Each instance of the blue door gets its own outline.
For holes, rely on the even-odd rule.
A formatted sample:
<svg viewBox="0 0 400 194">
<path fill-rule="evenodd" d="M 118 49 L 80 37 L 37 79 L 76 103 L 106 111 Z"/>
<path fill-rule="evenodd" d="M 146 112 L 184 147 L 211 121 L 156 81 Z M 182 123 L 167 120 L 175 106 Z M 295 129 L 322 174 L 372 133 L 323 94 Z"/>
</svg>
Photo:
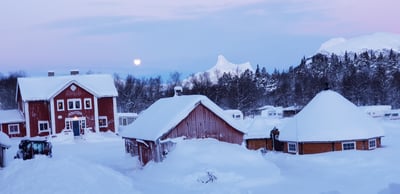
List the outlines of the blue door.
<svg viewBox="0 0 400 194">
<path fill-rule="evenodd" d="M 80 134 L 80 126 L 79 121 L 72 121 L 72 127 L 74 135 L 75 136 L 79 136 Z"/>
</svg>

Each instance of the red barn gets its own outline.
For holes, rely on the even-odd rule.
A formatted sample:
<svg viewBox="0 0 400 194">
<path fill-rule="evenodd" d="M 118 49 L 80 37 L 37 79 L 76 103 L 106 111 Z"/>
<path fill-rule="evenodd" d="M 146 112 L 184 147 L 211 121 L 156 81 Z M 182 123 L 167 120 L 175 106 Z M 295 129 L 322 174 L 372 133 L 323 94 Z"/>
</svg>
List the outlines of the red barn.
<svg viewBox="0 0 400 194">
<path fill-rule="evenodd" d="M 74 136 L 80 136 L 89 131 L 96 132 L 103 132 L 108 131 L 117 132 L 118 126 L 118 119 L 116 109 L 116 98 L 118 94 L 114 84 L 113 78 L 109 75 L 86 75 L 73 74 L 66 76 L 56 76 L 24 78 L 18 78 L 17 87 L 16 99 L 18 106 L 17 112 L 24 118 L 23 124 L 20 125 L 18 130 L 2 130 L 10 136 L 28 137 L 56 135 L 64 131 L 68 131 L 72 132 Z"/>
<path fill-rule="evenodd" d="M 205 96 L 199 95 L 189 95 L 185 96 L 176 96 L 168 98 L 164 98 L 157 101 L 142 113 L 139 116 L 131 125 L 124 127 L 121 133 L 125 141 L 126 152 L 130 153 L 134 156 L 138 156 L 139 160 L 143 165 L 152 160 L 156 162 L 162 161 L 166 154 L 173 148 L 174 144 L 172 139 L 181 137 L 185 139 L 202 138 L 213 138 L 225 142 L 237 144 L 242 144 L 244 135 L 240 126 L 219 107 Z"/>
</svg>

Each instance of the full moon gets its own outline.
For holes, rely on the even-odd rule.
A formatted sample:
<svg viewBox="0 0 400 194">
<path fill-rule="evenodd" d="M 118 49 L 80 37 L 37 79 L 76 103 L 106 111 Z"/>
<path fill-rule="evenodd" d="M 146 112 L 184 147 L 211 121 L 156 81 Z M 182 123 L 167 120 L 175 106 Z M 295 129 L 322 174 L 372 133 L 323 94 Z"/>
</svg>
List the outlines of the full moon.
<svg viewBox="0 0 400 194">
<path fill-rule="evenodd" d="M 133 64 L 136 66 L 139 66 L 141 63 L 141 59 L 138 58 L 133 60 Z"/>
</svg>

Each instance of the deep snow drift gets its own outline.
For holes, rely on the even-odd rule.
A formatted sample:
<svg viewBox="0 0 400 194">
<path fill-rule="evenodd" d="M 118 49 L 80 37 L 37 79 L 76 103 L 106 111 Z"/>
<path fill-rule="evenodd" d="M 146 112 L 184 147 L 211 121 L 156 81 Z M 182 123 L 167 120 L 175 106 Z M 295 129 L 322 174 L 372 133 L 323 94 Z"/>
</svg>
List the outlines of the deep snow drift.
<svg viewBox="0 0 400 194">
<path fill-rule="evenodd" d="M 312 193 L 337 194 L 370 193 L 389 194 L 400 193 L 400 157 L 398 153 L 400 146 L 400 121 L 381 121 L 386 134 L 382 141 L 384 147 L 370 151 L 351 151 L 335 152 L 311 155 L 293 155 L 281 153 L 269 152 L 263 155 L 258 151 L 251 151 L 237 145 L 218 142 L 212 139 L 183 141 L 178 143 L 174 151 L 170 152 L 163 163 L 150 163 L 142 168 L 137 165 L 136 158 L 124 153 L 124 142 L 120 137 L 107 133 L 99 135 L 92 135 L 85 140 L 59 139 L 53 142 L 53 158 L 41 157 L 25 161 L 12 159 L 18 146 L 19 140 L 11 139 L 12 147 L 7 152 L 7 167 L 0 170 L 0 186 L 2 194 L 15 193 Z"/>
</svg>

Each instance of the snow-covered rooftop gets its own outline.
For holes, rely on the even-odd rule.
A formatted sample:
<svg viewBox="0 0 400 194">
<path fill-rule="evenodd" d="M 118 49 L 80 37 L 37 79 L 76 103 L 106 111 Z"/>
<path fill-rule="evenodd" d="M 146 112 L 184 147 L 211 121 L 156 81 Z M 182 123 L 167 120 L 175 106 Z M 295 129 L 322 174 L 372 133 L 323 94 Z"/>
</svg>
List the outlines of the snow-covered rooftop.
<svg viewBox="0 0 400 194">
<path fill-rule="evenodd" d="M 20 111 L 16 109 L 11 109 L 13 110 L 0 110 L 0 124 L 3 123 L 11 123 L 24 122 L 25 120 Z"/>
<path fill-rule="evenodd" d="M 147 109 L 141 113 L 137 119 L 131 124 L 121 128 L 123 128 L 121 135 L 124 137 L 134 138 L 154 141 L 170 130 L 178 124 L 200 103 L 209 109 L 237 130 L 242 131 L 242 126 L 232 118 L 226 115 L 222 109 L 205 96 L 201 95 L 185 95 L 159 99 Z"/>
<path fill-rule="evenodd" d="M 280 131 L 280 140 L 287 141 L 310 142 L 338 141 L 345 140 L 350 140 L 365 139 L 383 136 L 384 132 L 378 122 L 370 117 L 348 100 L 336 92 L 329 90 L 318 93 L 303 109 L 303 110 L 285 124 Z"/>
<path fill-rule="evenodd" d="M 27 101 L 38 100 L 47 100 L 49 99 L 63 88 L 72 83 L 75 83 L 80 86 L 92 93 L 98 97 L 102 97 L 117 96 L 118 94 L 114 84 L 114 81 L 111 75 L 105 74 L 94 74 L 90 75 L 77 75 L 61 76 L 39 77 L 30 77 L 18 78 L 18 85 L 21 93 L 22 99 Z"/>
<path fill-rule="evenodd" d="M 270 138 L 270 131 L 275 128 L 276 126 L 279 130 L 281 125 L 282 126 L 283 119 L 269 119 L 262 117 L 256 117 L 253 119 L 247 119 L 250 123 L 248 127 L 247 128 L 247 132 L 244 138 L 249 139 Z"/>
</svg>

